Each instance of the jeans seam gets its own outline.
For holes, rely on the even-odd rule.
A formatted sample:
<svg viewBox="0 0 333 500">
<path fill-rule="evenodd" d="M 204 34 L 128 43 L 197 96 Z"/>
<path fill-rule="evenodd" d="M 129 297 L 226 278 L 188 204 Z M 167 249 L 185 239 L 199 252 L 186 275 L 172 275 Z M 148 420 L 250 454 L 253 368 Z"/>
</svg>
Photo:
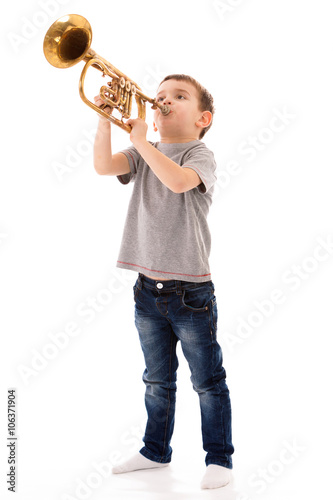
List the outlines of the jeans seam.
<svg viewBox="0 0 333 500">
<path fill-rule="evenodd" d="M 170 407 L 171 402 L 170 400 L 170 396 L 171 376 L 172 354 L 173 338 L 172 336 L 171 336 L 170 356 L 169 365 L 169 377 L 168 398 L 168 406 L 166 414 L 165 432 L 164 435 L 163 449 L 160 461 L 162 461 L 164 457 L 165 447 L 166 447 L 167 435 L 166 437 L 168 426 Z"/>
<path fill-rule="evenodd" d="M 215 370 L 213 369 L 214 357 L 214 353 L 215 349 L 214 345 L 215 339 L 214 340 L 213 335 L 212 322 L 214 328 L 214 312 L 213 299 L 211 302 L 211 309 L 208 309 L 209 315 L 209 320 L 211 335 L 211 361 L 212 365 L 211 370 L 213 376 L 215 379 Z M 220 409 L 220 413 L 221 419 L 220 423 L 221 427 L 221 440 L 224 448 L 225 446 L 225 431 L 224 427 L 223 408 L 222 402 L 220 397 L 219 401 Z M 221 397 L 221 389 L 219 383 L 215 382 L 215 387 L 220 395 Z"/>
<path fill-rule="evenodd" d="M 208 314 L 209 326 L 211 338 L 211 340 L 213 339 L 212 324 L 213 310 L 210 310 L 209 306 L 207 309 Z M 211 353 L 211 360 L 213 360 L 213 353 Z M 212 343 L 211 346 L 212 347 L 213 347 Z"/>
</svg>

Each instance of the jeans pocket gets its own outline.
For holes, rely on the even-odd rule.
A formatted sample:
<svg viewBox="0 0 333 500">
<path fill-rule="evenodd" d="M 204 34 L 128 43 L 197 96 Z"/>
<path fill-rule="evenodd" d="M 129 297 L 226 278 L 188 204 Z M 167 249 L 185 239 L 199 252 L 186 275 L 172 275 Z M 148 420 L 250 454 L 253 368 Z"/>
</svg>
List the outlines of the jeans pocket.
<svg viewBox="0 0 333 500">
<path fill-rule="evenodd" d="M 212 296 L 211 290 L 206 289 L 198 289 L 184 290 L 182 296 L 182 305 L 188 310 L 200 312 L 208 310 L 209 301 L 211 300 Z"/>
</svg>

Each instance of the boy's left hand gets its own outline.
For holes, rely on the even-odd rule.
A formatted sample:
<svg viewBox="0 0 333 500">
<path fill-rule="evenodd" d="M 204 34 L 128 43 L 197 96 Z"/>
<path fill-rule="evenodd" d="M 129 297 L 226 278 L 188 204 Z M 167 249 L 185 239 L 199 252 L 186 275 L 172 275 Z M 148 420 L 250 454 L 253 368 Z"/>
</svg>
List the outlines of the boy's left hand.
<svg viewBox="0 0 333 500">
<path fill-rule="evenodd" d="M 133 144 L 138 141 L 146 141 L 146 137 L 148 128 L 148 126 L 144 120 L 140 118 L 135 118 L 137 119 L 130 119 L 125 123 L 131 126 L 132 128 L 130 135 L 130 139 Z"/>
</svg>

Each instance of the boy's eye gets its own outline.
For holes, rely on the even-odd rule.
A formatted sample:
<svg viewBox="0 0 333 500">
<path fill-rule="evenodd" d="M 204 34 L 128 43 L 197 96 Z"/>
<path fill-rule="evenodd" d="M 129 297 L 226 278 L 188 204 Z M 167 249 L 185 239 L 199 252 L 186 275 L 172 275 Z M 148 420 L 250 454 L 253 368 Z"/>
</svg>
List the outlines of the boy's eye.
<svg viewBox="0 0 333 500">
<path fill-rule="evenodd" d="M 176 99 L 180 100 L 185 99 L 186 99 L 184 95 L 180 94 L 176 96 Z M 166 98 L 162 96 L 160 96 L 157 98 L 157 102 L 160 102 L 164 100 Z"/>
</svg>

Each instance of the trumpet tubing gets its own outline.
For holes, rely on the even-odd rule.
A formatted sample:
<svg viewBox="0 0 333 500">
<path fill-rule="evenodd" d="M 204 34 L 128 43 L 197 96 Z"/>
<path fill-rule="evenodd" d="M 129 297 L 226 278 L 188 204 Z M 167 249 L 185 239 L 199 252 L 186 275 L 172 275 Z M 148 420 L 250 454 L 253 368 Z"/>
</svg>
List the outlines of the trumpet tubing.
<svg viewBox="0 0 333 500">
<path fill-rule="evenodd" d="M 43 46 L 44 54 L 49 63 L 58 68 L 67 68 L 85 60 L 85 65 L 82 71 L 79 82 L 79 91 L 81 99 L 90 107 L 103 117 L 130 133 L 131 127 L 122 121 L 131 117 L 132 107 L 132 100 L 134 96 L 138 110 L 138 117 L 144 120 L 146 115 L 145 102 L 152 103 L 152 109 L 159 108 L 162 114 L 166 115 L 170 112 L 170 108 L 143 94 L 140 87 L 131 79 L 124 74 L 90 48 L 92 39 L 92 30 L 90 24 L 83 16 L 73 14 L 61 17 L 51 25 L 45 36 Z M 100 88 L 100 96 L 105 103 L 101 108 L 87 98 L 84 89 L 85 77 L 90 66 L 101 71 L 103 75 L 112 79 Z M 111 115 L 114 108 L 121 114 L 121 120 Z M 105 106 L 110 106 L 111 114 L 104 111 Z"/>
</svg>

